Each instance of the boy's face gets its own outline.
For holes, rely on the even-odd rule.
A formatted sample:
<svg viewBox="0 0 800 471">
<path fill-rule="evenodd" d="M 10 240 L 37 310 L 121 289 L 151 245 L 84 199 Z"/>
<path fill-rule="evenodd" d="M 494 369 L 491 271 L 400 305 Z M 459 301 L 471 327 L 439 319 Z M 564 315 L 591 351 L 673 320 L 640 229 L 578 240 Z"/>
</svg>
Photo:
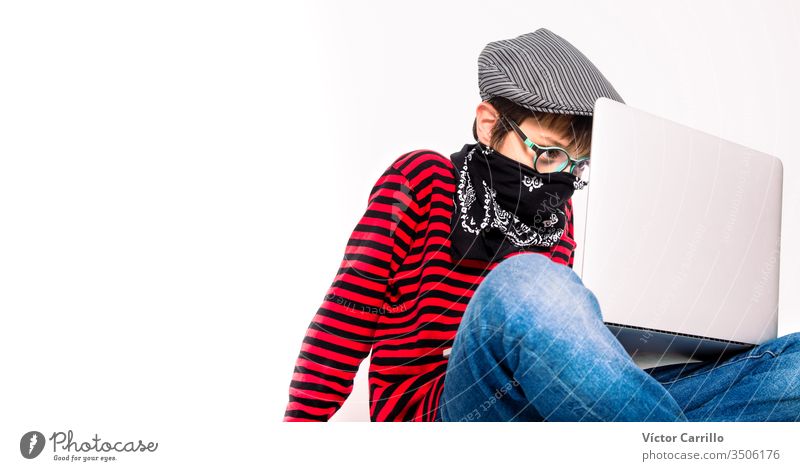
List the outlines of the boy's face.
<svg viewBox="0 0 800 471">
<path fill-rule="evenodd" d="M 517 124 L 529 139 L 542 146 L 560 146 L 572 153 L 572 148 L 566 145 L 570 140 L 568 135 L 560 134 L 553 130 L 540 125 L 535 119 L 527 118 Z M 533 168 L 534 154 L 533 150 L 526 146 L 520 137 L 514 132 L 510 132 L 495 150 L 506 156 Z M 492 105 L 486 102 L 481 102 L 476 111 L 477 125 L 476 129 L 480 143 L 489 145 L 491 131 L 498 119 L 498 112 Z"/>
</svg>

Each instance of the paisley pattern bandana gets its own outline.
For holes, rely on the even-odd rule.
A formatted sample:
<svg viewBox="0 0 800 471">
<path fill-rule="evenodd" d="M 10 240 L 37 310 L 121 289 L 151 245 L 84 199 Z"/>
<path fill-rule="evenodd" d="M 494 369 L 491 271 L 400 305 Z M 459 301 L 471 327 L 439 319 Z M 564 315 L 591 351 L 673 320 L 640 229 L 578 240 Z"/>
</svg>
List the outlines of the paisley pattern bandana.
<svg viewBox="0 0 800 471">
<path fill-rule="evenodd" d="M 562 172 L 543 174 L 477 141 L 473 144 L 465 144 L 461 150 L 449 156 L 456 169 L 457 188 L 454 197 L 455 210 L 451 222 L 451 247 L 453 259 L 459 261 L 466 258 L 484 260 L 489 262 L 502 260 L 508 253 L 523 251 L 547 252 L 559 241 L 566 229 L 567 220 L 565 210 L 566 203 L 576 189 L 580 188 L 585 183 L 570 173 Z"/>
</svg>

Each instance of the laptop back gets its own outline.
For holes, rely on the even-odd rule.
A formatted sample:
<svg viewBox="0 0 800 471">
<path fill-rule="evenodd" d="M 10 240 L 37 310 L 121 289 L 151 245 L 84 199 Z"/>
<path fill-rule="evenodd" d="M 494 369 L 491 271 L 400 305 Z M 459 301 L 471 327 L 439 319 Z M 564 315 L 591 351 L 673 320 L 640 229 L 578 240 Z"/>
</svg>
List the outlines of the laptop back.
<svg viewBox="0 0 800 471">
<path fill-rule="evenodd" d="M 648 342 L 643 335 L 630 335 L 635 331 L 680 335 L 684 350 L 705 339 L 707 346 L 731 343 L 754 346 L 777 336 L 778 293 L 782 188 L 782 165 L 780 159 L 602 97 L 595 105 L 593 129 L 591 183 L 587 186 L 586 217 L 580 273 L 585 285 L 597 295 L 606 324 L 627 332 L 626 348 L 636 349 Z"/>
</svg>

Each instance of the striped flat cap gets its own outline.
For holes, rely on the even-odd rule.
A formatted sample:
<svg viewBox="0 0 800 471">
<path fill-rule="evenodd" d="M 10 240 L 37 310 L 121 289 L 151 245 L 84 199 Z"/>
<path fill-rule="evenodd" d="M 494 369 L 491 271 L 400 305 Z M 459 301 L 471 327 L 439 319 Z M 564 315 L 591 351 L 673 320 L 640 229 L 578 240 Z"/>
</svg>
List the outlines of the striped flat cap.
<svg viewBox="0 0 800 471">
<path fill-rule="evenodd" d="M 504 97 L 525 108 L 535 111 L 554 113 L 582 115 L 592 115 L 595 101 L 602 96 L 619 102 L 625 103 L 611 84 L 586 56 L 566 40 L 545 28 L 540 28 L 533 32 L 521 35 L 515 38 L 490 42 L 482 50 L 478 59 L 478 76 L 480 96 L 483 101 L 495 96 Z"/>
</svg>

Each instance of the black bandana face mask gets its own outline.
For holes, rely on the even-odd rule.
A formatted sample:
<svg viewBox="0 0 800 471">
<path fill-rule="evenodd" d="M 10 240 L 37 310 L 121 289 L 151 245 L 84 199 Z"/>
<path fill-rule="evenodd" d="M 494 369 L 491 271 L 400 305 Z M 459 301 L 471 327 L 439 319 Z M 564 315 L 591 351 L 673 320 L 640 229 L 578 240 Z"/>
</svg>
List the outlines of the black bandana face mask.
<svg viewBox="0 0 800 471">
<path fill-rule="evenodd" d="M 567 220 L 565 210 L 566 202 L 576 190 L 586 184 L 570 173 L 562 172 L 543 174 L 479 142 L 472 144 L 467 144 L 458 152 L 451 155 L 451 160 L 456 168 L 456 193 L 454 197 L 455 209 L 451 223 L 451 243 L 453 260 L 457 262 L 465 258 L 489 261 L 499 261 L 510 252 L 529 251 L 547 252 L 560 240 L 566 229 Z"/>
</svg>

